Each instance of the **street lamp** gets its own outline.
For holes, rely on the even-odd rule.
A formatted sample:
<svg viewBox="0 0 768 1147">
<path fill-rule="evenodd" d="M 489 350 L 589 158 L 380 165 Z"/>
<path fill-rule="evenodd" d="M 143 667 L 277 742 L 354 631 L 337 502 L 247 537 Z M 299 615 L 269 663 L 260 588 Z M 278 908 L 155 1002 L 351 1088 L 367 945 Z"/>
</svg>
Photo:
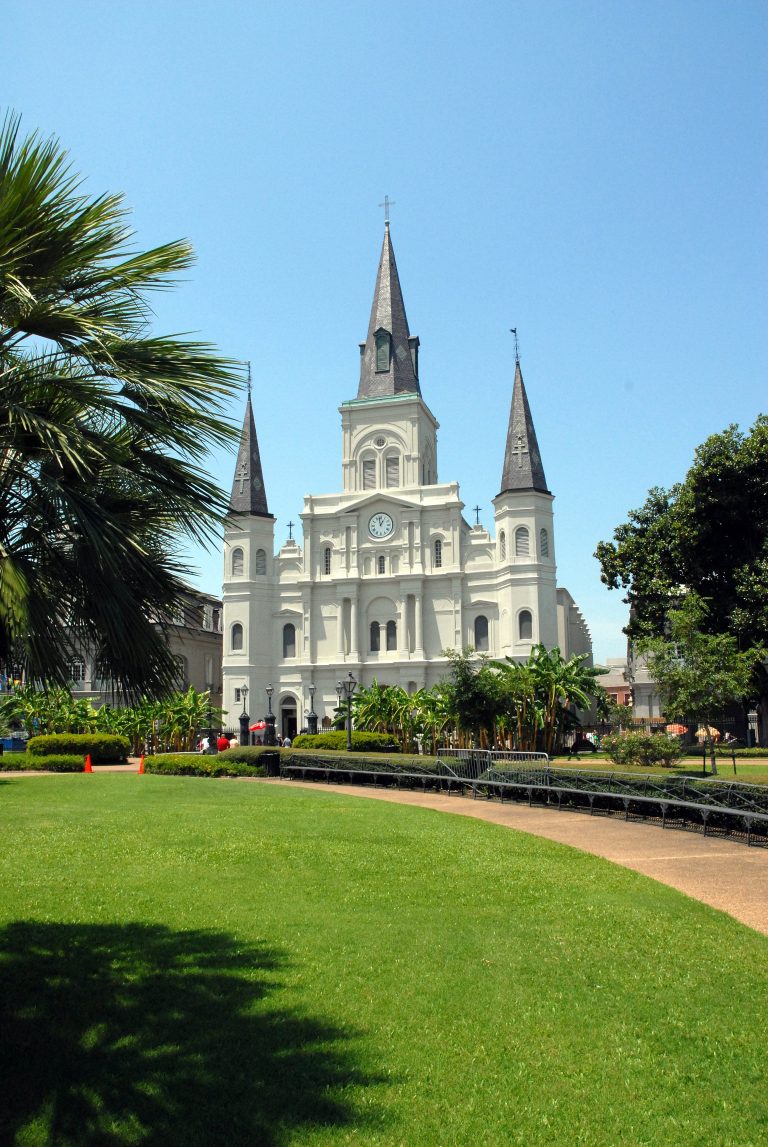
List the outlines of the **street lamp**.
<svg viewBox="0 0 768 1147">
<path fill-rule="evenodd" d="M 275 725 L 275 716 L 272 710 L 271 700 L 274 690 L 271 682 L 265 689 L 268 699 L 268 713 L 265 719 L 265 736 L 264 741 L 265 745 L 273 746 L 276 744 Z"/>
<path fill-rule="evenodd" d="M 241 688 L 241 693 L 243 704 L 243 711 L 239 718 L 239 724 L 240 728 L 239 739 L 240 746 L 247 746 L 249 743 L 249 717 L 247 711 L 247 697 L 249 689 L 246 683 Z"/>
<path fill-rule="evenodd" d="M 310 700 L 310 710 L 307 716 L 307 725 L 309 734 L 317 734 L 318 728 L 318 716 L 314 709 L 314 696 L 316 691 L 316 687 L 314 683 L 310 683 L 308 689 Z"/>
<path fill-rule="evenodd" d="M 347 752 L 352 752 L 352 715 L 351 704 L 353 695 L 357 685 L 357 682 L 350 671 L 348 678 L 338 682 L 336 689 L 340 704 L 343 696 L 346 700 L 347 713 L 346 715 L 347 747 Z"/>
</svg>

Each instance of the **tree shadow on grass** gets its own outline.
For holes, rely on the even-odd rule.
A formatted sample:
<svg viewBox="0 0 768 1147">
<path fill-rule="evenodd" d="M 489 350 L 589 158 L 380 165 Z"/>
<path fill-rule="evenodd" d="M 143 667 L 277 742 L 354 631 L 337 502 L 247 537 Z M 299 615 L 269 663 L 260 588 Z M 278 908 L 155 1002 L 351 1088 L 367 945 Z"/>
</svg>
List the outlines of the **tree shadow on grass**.
<svg viewBox="0 0 768 1147">
<path fill-rule="evenodd" d="M 93 1147 L 97 1144 L 185 1145 L 242 1144 L 251 1147 L 277 1147 L 312 1126 L 350 1127 L 364 1122 L 344 1096 L 349 1085 L 373 1086 L 380 1081 L 363 1067 L 352 1036 L 315 1017 L 270 1007 L 266 1000 L 285 961 L 276 950 L 242 945 L 226 934 L 199 931 L 179 933 L 157 925 L 80 925 L 15 922 L 0 931 L 0 1141 Z"/>
</svg>

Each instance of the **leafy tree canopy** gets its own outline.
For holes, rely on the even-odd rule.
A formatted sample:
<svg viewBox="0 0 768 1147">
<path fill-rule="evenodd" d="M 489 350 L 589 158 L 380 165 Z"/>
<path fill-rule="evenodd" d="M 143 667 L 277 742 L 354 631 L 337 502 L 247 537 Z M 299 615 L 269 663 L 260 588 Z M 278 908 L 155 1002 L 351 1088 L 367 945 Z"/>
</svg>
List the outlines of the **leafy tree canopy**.
<svg viewBox="0 0 768 1147">
<path fill-rule="evenodd" d="M 70 656 L 87 646 L 124 695 L 170 691 L 178 670 L 156 622 L 171 615 L 184 590 L 185 566 L 179 557 L 180 538 L 202 546 L 215 540 L 227 504 L 204 468 L 206 448 L 234 440 L 224 412 L 239 384 L 237 367 L 203 342 L 151 334 L 149 296 L 190 265 L 194 256 L 188 242 L 173 242 L 146 252 L 134 248 L 121 196 L 87 197 L 57 141 L 20 137 L 18 119 L 10 117 L 0 131 L 0 668 L 24 668 L 29 680 L 67 682 Z"/>
<path fill-rule="evenodd" d="M 669 611 L 690 591 L 706 602 L 707 611 L 699 620 L 708 633 L 733 633 L 743 649 L 768 642 L 768 416 L 760 415 L 748 434 L 733 425 L 707 439 L 696 451 L 694 462 L 684 481 L 668 491 L 652 488 L 644 505 L 615 530 L 613 540 L 599 543 L 595 555 L 600 562 L 602 580 L 610 589 L 624 588 L 631 612 L 628 634 L 633 638 L 664 635 Z"/>
</svg>

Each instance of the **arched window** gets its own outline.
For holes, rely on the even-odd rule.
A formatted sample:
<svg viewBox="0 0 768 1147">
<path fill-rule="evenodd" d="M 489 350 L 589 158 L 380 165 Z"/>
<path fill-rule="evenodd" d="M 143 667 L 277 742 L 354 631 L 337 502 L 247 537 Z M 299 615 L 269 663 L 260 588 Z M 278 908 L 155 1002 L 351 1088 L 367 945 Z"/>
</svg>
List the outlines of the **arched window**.
<svg viewBox="0 0 768 1147">
<path fill-rule="evenodd" d="M 391 620 L 387 622 L 386 629 L 386 647 L 387 651 L 395 651 L 397 647 L 396 621 Z"/>
<path fill-rule="evenodd" d="M 371 457 L 367 457 L 362 460 L 362 489 L 376 489 L 376 459 Z"/>
<path fill-rule="evenodd" d="M 371 652 L 380 652 L 380 624 L 376 621 L 372 621 L 370 627 L 370 648 Z"/>
<path fill-rule="evenodd" d="M 255 575 L 260 576 L 266 575 L 266 554 L 265 550 L 260 548 L 256 552 L 254 562 L 254 571 Z"/>
<path fill-rule="evenodd" d="M 331 547 L 326 547 L 324 551 L 324 573 L 329 576 L 331 572 Z"/>
<path fill-rule="evenodd" d="M 232 626 L 231 633 L 231 647 L 232 651 L 243 651 L 244 632 L 242 624 L 236 623 Z"/>
<path fill-rule="evenodd" d="M 378 574 L 386 574 L 386 560 L 383 554 L 378 557 Z"/>
<path fill-rule="evenodd" d="M 515 531 L 515 552 L 516 556 L 525 556 L 529 555 L 529 533 L 528 528 L 524 526 L 520 526 Z"/>
<path fill-rule="evenodd" d="M 442 567 L 442 540 L 438 538 L 434 543 L 434 565 L 436 569 Z"/>
<path fill-rule="evenodd" d="M 540 557 L 549 557 L 549 548 L 548 533 L 546 529 L 542 528 L 540 532 Z"/>
<path fill-rule="evenodd" d="M 505 531 L 501 530 L 499 534 L 499 550 L 500 558 L 502 561 L 506 559 L 506 538 Z"/>
<path fill-rule="evenodd" d="M 385 472 L 386 486 L 391 488 L 400 486 L 400 468 L 398 455 L 388 455 L 385 460 Z"/>
<path fill-rule="evenodd" d="M 477 652 L 489 651 L 489 626 L 487 617 L 483 615 L 479 615 L 475 620 L 474 625 L 474 646 Z"/>
<path fill-rule="evenodd" d="M 286 623 L 283 628 L 283 658 L 292 658 L 296 656 L 296 633 L 295 626 L 291 623 Z"/>
<path fill-rule="evenodd" d="M 519 627 L 519 639 L 522 641 L 532 641 L 532 613 L 528 610 L 522 610 L 519 615 L 518 623 Z"/>
<path fill-rule="evenodd" d="M 86 678 L 86 666 L 84 662 L 80 660 L 69 662 L 68 669 L 70 683 L 75 684 L 82 684 Z"/>
<path fill-rule="evenodd" d="M 242 548 L 236 548 L 232 551 L 231 562 L 231 572 L 233 576 L 242 576 L 244 571 L 244 553 Z"/>
<path fill-rule="evenodd" d="M 390 364 L 390 333 L 384 330 L 378 330 L 375 335 L 376 357 L 376 371 L 388 371 Z"/>
</svg>

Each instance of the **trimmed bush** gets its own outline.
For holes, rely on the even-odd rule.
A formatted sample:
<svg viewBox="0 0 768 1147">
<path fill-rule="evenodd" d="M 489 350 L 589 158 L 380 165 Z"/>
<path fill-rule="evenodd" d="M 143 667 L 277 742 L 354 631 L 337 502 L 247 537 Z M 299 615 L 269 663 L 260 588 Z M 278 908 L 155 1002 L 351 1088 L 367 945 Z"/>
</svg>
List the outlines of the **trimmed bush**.
<svg viewBox="0 0 768 1147">
<path fill-rule="evenodd" d="M 43 756 L 34 756 L 27 753 L 11 753 L 0 756 L 0 771 L 47 771 L 60 773 L 67 772 L 82 772 L 84 767 L 84 755 L 70 754 L 63 754 Z"/>
<path fill-rule="evenodd" d="M 764 758 L 768 757 L 768 747 L 732 748 L 727 745 L 716 745 L 716 757 L 730 759 L 733 753 L 737 759 L 742 758 Z M 686 750 L 686 755 L 697 757 L 701 757 L 705 755 L 705 751 L 704 746 L 697 746 Z M 709 756 L 708 749 L 706 755 Z"/>
<path fill-rule="evenodd" d="M 262 777 L 266 774 L 264 767 L 226 759 L 226 753 L 213 755 L 203 754 L 161 754 L 145 758 L 145 772 L 154 774 L 208 777 Z"/>
<path fill-rule="evenodd" d="M 90 754 L 92 763 L 122 763 L 126 761 L 131 747 L 129 738 L 110 734 L 92 733 L 81 734 L 64 733 L 60 734 L 41 735 L 30 738 L 26 749 L 30 755 L 37 757 L 66 754 L 77 754 L 83 756 Z"/>
<path fill-rule="evenodd" d="M 279 760 L 281 752 L 277 747 L 265 746 L 239 746 L 222 751 L 218 755 L 227 762 L 234 762 L 254 765 L 265 764 L 265 756 L 269 760 Z"/>
<path fill-rule="evenodd" d="M 665 733 L 648 734 L 639 732 L 628 732 L 604 737 L 601 746 L 615 764 L 622 765 L 635 765 L 645 767 L 663 766 L 670 767 L 685 755 L 685 750 L 678 737 Z"/>
<path fill-rule="evenodd" d="M 399 745 L 391 734 L 362 731 L 352 731 L 352 752 L 399 753 Z M 347 735 L 345 731 L 339 730 L 314 735 L 306 734 L 300 734 L 293 740 L 293 747 L 305 749 L 326 749 L 336 751 L 345 751 L 347 744 Z"/>
</svg>

